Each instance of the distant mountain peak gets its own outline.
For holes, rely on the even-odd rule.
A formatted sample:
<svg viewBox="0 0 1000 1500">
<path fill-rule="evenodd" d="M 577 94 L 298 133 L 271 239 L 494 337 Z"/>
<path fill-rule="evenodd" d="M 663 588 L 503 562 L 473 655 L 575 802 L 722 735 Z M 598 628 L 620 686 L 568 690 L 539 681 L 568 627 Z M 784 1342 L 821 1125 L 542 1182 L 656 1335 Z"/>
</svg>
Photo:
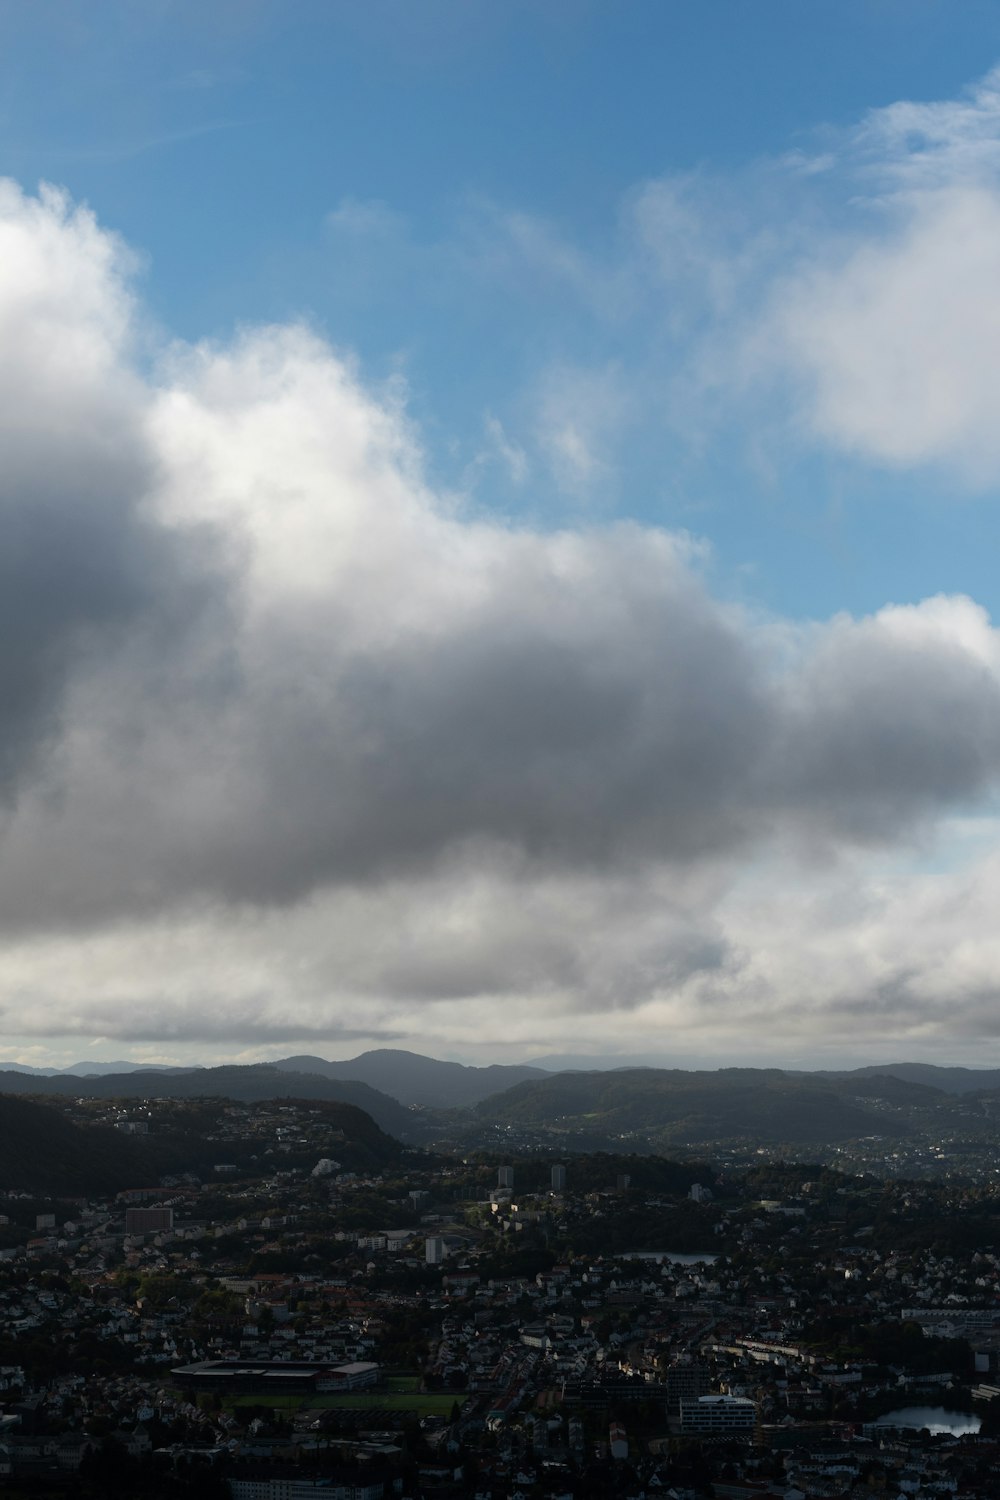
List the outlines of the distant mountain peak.
<svg viewBox="0 0 1000 1500">
<path fill-rule="evenodd" d="M 437 1108 L 472 1106 L 494 1093 L 522 1082 L 548 1077 L 544 1070 L 527 1064 L 490 1064 L 482 1067 L 430 1058 L 404 1049 L 381 1048 L 367 1051 L 352 1059 L 332 1061 L 305 1055 L 292 1056 L 275 1062 L 273 1066 L 281 1071 L 313 1072 L 330 1079 L 363 1082 L 407 1105 Z"/>
</svg>

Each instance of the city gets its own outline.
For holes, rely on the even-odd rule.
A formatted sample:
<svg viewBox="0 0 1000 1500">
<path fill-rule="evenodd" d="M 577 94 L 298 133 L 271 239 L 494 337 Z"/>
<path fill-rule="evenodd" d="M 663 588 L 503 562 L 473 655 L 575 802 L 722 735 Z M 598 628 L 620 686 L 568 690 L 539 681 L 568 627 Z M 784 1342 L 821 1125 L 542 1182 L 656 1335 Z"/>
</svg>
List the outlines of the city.
<svg viewBox="0 0 1000 1500">
<path fill-rule="evenodd" d="M 253 1104 L 139 1099 L 100 1108 L 128 1138 L 139 1116 L 146 1136 L 175 1131 L 185 1111 L 215 1109 L 210 1180 L 182 1172 L 106 1195 L 59 1197 L 10 1188 L 0 1200 L 0 1466 L 10 1493 L 57 1495 L 434 1496 L 849 1496 L 861 1490 L 989 1498 L 1000 1481 L 1000 1193 L 994 1180 L 880 1177 L 761 1157 L 750 1167 L 670 1162 L 647 1153 L 451 1158 L 400 1145 L 372 1127 L 352 1141 L 352 1109 L 332 1128 L 327 1106 L 284 1100 Z"/>
</svg>

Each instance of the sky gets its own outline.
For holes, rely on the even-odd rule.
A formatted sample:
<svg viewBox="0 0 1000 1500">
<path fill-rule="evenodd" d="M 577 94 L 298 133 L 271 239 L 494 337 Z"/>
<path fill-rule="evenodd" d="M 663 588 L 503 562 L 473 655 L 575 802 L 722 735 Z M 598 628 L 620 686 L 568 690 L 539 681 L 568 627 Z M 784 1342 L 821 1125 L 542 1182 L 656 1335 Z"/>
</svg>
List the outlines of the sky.
<svg viewBox="0 0 1000 1500">
<path fill-rule="evenodd" d="M 99 0 L 0 1 L 0 1059 L 48 1067 L 104 1058 L 188 1064 L 398 1047 L 479 1063 L 574 1054 L 606 1061 L 823 1067 L 908 1059 L 1000 1066 L 1000 28 L 996 4 L 929 0 L 706 0 L 700 5 L 572 0 L 321 0 Z"/>
</svg>

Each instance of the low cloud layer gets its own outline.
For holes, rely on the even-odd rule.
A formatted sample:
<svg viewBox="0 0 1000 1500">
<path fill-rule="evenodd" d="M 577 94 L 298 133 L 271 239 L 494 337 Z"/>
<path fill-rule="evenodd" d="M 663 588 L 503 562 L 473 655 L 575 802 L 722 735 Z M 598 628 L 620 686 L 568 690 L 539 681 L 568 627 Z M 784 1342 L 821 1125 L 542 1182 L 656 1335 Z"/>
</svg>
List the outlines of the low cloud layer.
<svg viewBox="0 0 1000 1500">
<path fill-rule="evenodd" d="M 748 872 L 760 868 L 773 933 L 786 889 L 926 838 L 941 816 L 988 800 L 1000 775 L 1000 637 L 973 601 L 954 597 L 806 626 L 765 618 L 713 597 L 691 540 L 632 524 L 550 532 L 486 520 L 427 484 L 417 435 L 394 391 L 375 391 L 313 331 L 300 326 L 253 329 L 228 344 L 151 349 L 132 290 L 128 252 L 86 212 L 50 190 L 33 199 L 9 183 L 0 188 L 0 512 L 5 538 L 0 597 L 0 1029 L 21 1036 L 29 1008 L 36 1034 L 231 1040 L 233 1048 L 290 1039 L 433 1035 L 460 1044 L 502 1013 L 526 1045 L 545 1049 L 570 1017 L 617 1009 L 659 1028 L 674 1019 L 706 1035 L 755 997 L 774 1015 L 799 1002 L 789 958 L 768 965 L 769 937 L 746 926 Z M 876 979 L 861 972 L 851 994 L 862 1000 Z M 906 977 L 907 1005 L 924 981 Z"/>
</svg>

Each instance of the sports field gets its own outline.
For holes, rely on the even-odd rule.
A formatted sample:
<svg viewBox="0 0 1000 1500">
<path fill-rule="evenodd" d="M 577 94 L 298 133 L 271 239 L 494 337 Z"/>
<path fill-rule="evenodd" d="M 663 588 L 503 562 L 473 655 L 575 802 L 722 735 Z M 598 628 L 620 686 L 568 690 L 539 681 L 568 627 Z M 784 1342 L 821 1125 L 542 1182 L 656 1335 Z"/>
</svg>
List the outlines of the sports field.
<svg viewBox="0 0 1000 1500">
<path fill-rule="evenodd" d="M 462 1400 L 453 1393 L 420 1392 L 418 1377 L 389 1377 L 382 1387 L 342 1394 L 335 1393 L 257 1394 L 240 1395 L 225 1403 L 228 1408 L 255 1406 L 269 1409 L 293 1412 L 303 1408 L 316 1409 L 355 1410 L 395 1412 L 410 1412 L 419 1417 L 433 1415 L 449 1416 L 456 1400 Z"/>
</svg>

